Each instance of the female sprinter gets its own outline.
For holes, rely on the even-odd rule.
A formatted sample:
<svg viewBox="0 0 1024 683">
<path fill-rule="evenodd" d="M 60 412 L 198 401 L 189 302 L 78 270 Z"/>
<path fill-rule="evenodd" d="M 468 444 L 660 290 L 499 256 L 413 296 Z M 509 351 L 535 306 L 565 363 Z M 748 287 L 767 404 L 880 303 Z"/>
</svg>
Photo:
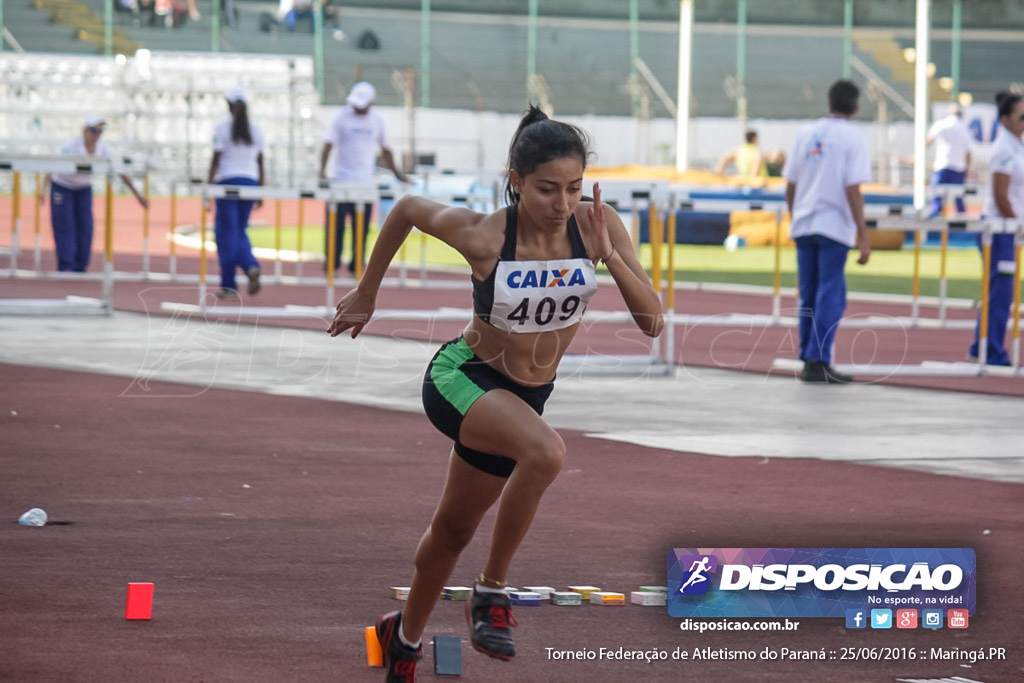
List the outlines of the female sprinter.
<svg viewBox="0 0 1024 683">
<path fill-rule="evenodd" d="M 509 627 L 515 624 L 506 590 L 509 566 L 532 521 L 543 494 L 562 468 L 566 449 L 561 437 L 539 417 L 552 389 L 558 363 L 576 333 L 587 303 L 596 290 L 595 263 L 605 264 L 640 330 L 656 337 L 663 327 L 660 301 L 633 251 L 631 239 L 617 214 L 603 205 L 599 186 L 593 185 L 594 201 L 582 201 L 583 174 L 590 154 L 586 135 L 574 126 L 552 120 L 534 106 L 523 117 L 510 145 L 506 194 L 509 206 L 487 215 L 413 196 L 400 198 L 385 220 L 361 282 L 341 300 L 329 331 L 333 337 L 349 330 L 355 338 L 374 313 L 376 295 L 386 269 L 413 226 L 457 249 L 472 269 L 474 316 L 461 337 L 442 346 L 428 367 L 423 386 L 424 408 L 433 425 L 455 441 L 444 493 L 416 552 L 414 576 L 404 609 L 380 617 L 376 625 L 389 681 L 411 683 L 421 652 L 421 638 L 433 608 L 459 558 L 485 513 L 497 502 L 498 510 L 487 562 L 477 580 L 466 609 L 474 649 L 506 661 L 516 654 Z"/>
</svg>

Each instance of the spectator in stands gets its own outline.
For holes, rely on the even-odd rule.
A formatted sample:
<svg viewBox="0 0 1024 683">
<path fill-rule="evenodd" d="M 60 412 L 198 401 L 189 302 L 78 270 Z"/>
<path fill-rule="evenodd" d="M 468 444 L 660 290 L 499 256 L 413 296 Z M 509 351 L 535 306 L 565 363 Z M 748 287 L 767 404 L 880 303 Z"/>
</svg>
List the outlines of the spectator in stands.
<svg viewBox="0 0 1024 683">
<path fill-rule="evenodd" d="M 85 272 L 90 259 L 94 228 L 91 172 L 85 172 L 48 174 L 44 178 L 40 201 L 49 193 L 50 199 L 51 217 L 58 271 Z M 82 135 L 71 140 L 62 147 L 60 154 L 79 157 L 111 158 L 110 149 L 102 142 L 101 137 L 105 130 L 106 123 L 99 115 L 91 114 L 85 118 Z M 121 174 L 121 179 L 144 208 L 148 208 L 147 200 L 138 192 L 127 175 Z"/>
<path fill-rule="evenodd" d="M 954 104 L 949 107 L 948 115 L 932 124 L 927 133 L 927 144 L 935 147 L 932 184 L 933 199 L 929 219 L 942 215 L 944 198 L 938 185 L 953 185 L 960 186 L 960 192 L 955 199 L 958 213 L 964 213 L 965 207 L 962 192 L 970 165 L 973 140 L 970 133 L 962 121 L 962 110 L 958 104 Z"/>
<path fill-rule="evenodd" d="M 758 132 L 749 129 L 745 134 L 745 143 L 726 154 L 719 162 L 716 172 L 723 174 L 730 163 L 734 165 L 739 175 L 750 177 L 768 177 L 766 162 L 758 146 Z"/>
<path fill-rule="evenodd" d="M 791 237 L 796 241 L 799 296 L 799 355 L 804 364 L 801 381 L 815 383 L 849 383 L 853 378 L 837 371 L 830 365 L 834 337 L 846 306 L 845 269 L 849 248 L 859 248 L 858 264 L 867 264 L 871 252 L 864 214 L 864 202 L 859 185 L 871 181 L 870 153 L 866 137 L 849 122 L 858 109 L 859 89 L 852 81 L 840 80 L 831 85 L 828 96 L 830 115 L 805 126 L 799 131 L 783 172 L 787 181 L 786 200 L 791 216 Z"/>
<path fill-rule="evenodd" d="M 988 169 L 990 178 L 986 191 L 982 217 L 1016 219 L 1024 219 L 1024 113 L 1024 96 L 1002 90 L 995 96 L 999 118 L 999 127 L 989 156 Z M 1009 314 L 1014 298 L 1013 288 L 1015 260 L 1014 234 L 993 234 L 992 239 L 989 271 L 982 276 L 988 278 L 989 300 L 987 339 L 985 350 L 985 362 L 990 365 L 1010 365 L 1010 358 L 1004 345 L 1004 341 Z M 974 341 L 969 350 L 969 356 L 976 359 L 979 355 L 980 313 L 975 330 Z"/>
<path fill-rule="evenodd" d="M 295 31 L 299 19 L 308 19 L 312 30 L 314 19 L 314 4 L 313 0 L 280 0 L 279 4 L 278 15 L 281 21 L 283 21 L 289 31 Z"/>
<path fill-rule="evenodd" d="M 408 178 L 396 167 L 390 146 L 383 117 L 371 108 L 376 92 L 373 84 L 363 81 L 355 84 L 346 98 L 347 104 L 338 111 L 327 133 L 320 158 L 319 176 L 321 180 L 327 180 L 326 167 L 333 149 L 334 155 L 331 176 L 332 181 L 358 183 L 374 183 L 378 147 L 380 149 L 382 163 L 402 182 L 409 182 Z M 340 268 L 346 219 L 353 223 L 352 240 L 352 259 L 348 268 L 355 274 L 357 261 L 363 263 L 363 254 L 356 254 L 356 203 L 339 203 L 336 207 L 336 239 L 334 261 L 335 272 Z M 363 209 L 364 231 L 369 221 L 372 204 L 364 204 Z M 330 206 L 328 206 L 325 231 L 329 229 Z"/>
<path fill-rule="evenodd" d="M 208 184 L 240 186 L 261 186 L 264 182 L 263 147 L 264 138 L 260 127 L 248 119 L 245 89 L 233 87 L 226 94 L 230 117 L 220 122 L 214 130 L 213 153 L 207 179 Z M 254 295 L 260 291 L 260 269 L 246 232 L 251 211 L 257 201 L 218 197 L 216 201 L 215 224 L 215 235 L 221 272 L 221 288 L 217 293 L 218 298 L 237 298 L 236 271 L 242 270 L 248 277 L 248 293 Z"/>
</svg>

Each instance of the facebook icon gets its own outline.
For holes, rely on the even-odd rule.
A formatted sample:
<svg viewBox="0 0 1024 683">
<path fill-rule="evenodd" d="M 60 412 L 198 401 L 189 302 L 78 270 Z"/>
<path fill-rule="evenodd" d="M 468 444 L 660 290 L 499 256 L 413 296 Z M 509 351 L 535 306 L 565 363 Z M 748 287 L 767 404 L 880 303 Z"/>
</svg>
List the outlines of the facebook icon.
<svg viewBox="0 0 1024 683">
<path fill-rule="evenodd" d="M 851 629 L 862 629 L 866 628 L 866 611 L 862 609 L 846 609 L 846 628 Z"/>
</svg>

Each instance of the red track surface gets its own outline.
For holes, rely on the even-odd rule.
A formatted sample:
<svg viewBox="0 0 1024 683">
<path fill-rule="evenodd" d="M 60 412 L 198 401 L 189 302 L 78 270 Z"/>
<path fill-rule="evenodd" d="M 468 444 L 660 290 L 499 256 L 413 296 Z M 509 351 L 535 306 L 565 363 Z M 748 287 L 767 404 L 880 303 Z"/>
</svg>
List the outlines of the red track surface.
<svg viewBox="0 0 1024 683">
<path fill-rule="evenodd" d="M 0 681 L 379 681 L 384 675 L 365 666 L 362 629 L 399 603 L 389 600 L 389 586 L 409 584 L 412 552 L 440 494 L 449 444 L 420 415 L 338 403 L 213 389 L 185 398 L 168 387 L 163 400 L 122 397 L 131 380 L 94 374 L 0 365 L 0 507 L 9 523 L 0 526 Z M 569 462 L 549 493 L 512 570 L 513 584 L 563 586 L 586 583 L 621 592 L 664 581 L 668 548 L 697 546 L 748 547 L 947 546 L 977 549 L 979 609 L 963 632 L 849 632 L 836 620 L 802 620 L 797 632 L 683 632 L 661 607 L 518 607 L 518 657 L 511 663 L 489 660 L 468 647 L 461 603 L 440 602 L 427 633 L 462 636 L 463 680 L 528 681 L 874 681 L 961 676 L 988 683 L 1018 681 L 1024 676 L 1021 568 L 1024 564 L 1024 527 L 1020 486 L 836 462 L 709 457 L 608 442 L 566 430 Z M 1008 659 L 961 667 L 959 662 L 909 661 L 555 661 L 546 650 L 657 649 L 800 650 L 889 647 L 1008 648 Z M 775 355 L 792 355 L 793 331 L 744 332 L 696 327 L 677 336 L 676 361 L 766 372 Z M 905 337 L 879 333 L 878 362 L 961 359 L 968 333 L 909 331 Z M 119 309 L 158 312 L 161 300 L 195 301 L 195 286 L 118 282 L 114 302 Z M 99 296 L 99 283 L 4 280 L 4 297 Z M 380 308 L 467 306 L 467 293 L 384 290 Z M 679 311 L 708 314 L 766 307 L 763 299 L 681 294 Z M 607 353 L 635 352 L 639 338 L 602 324 L 579 336 L 580 347 Z M 153 620 L 124 621 L 125 586 L 134 580 L 156 583 Z M 460 324 L 379 323 L 371 332 L 432 339 L 452 337 Z M 258 304 L 323 304 L 323 289 L 267 287 Z M 452 584 L 467 584 L 484 561 L 490 517 L 453 575 Z M 941 387 L 1020 395 L 1020 380 L 944 380 Z M 12 523 L 21 512 L 37 505 L 68 524 L 29 529 Z M 840 332 L 839 356 L 861 353 L 856 333 Z M 613 293 L 601 292 L 592 309 L 617 308 Z M 137 269 L 137 256 L 118 256 L 121 270 Z M 433 678 L 428 646 L 421 679 Z"/>
</svg>

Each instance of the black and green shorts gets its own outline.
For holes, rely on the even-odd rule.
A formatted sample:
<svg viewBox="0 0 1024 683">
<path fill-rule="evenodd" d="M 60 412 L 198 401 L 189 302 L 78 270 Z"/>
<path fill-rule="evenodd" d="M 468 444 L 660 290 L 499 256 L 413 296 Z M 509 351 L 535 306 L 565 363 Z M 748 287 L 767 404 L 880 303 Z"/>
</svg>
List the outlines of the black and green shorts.
<svg viewBox="0 0 1024 683">
<path fill-rule="evenodd" d="M 554 381 L 535 387 L 519 384 L 491 367 L 475 356 L 462 337 L 443 344 L 429 365 L 424 378 L 422 398 L 426 415 L 437 429 L 453 440 L 456 454 L 471 465 L 484 472 L 506 478 L 510 476 L 516 464 L 514 459 L 502 455 L 482 452 L 464 446 L 459 439 L 460 426 L 469 408 L 488 391 L 498 389 L 510 391 L 529 405 L 538 415 L 542 414 L 545 403 L 553 389 Z"/>
</svg>

